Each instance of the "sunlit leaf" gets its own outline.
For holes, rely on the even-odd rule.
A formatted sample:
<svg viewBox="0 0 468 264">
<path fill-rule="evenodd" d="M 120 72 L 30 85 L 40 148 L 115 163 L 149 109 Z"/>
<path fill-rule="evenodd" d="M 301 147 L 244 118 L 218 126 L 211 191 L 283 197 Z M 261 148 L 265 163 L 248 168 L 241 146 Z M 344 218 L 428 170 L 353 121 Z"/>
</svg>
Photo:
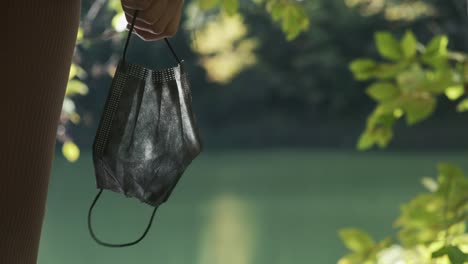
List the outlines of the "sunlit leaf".
<svg viewBox="0 0 468 264">
<path fill-rule="evenodd" d="M 365 232 L 361 230 L 353 228 L 344 228 L 346 229 L 341 229 L 339 232 L 340 237 L 343 241 L 347 248 L 355 252 L 362 252 L 368 250 L 373 247 L 375 243 L 373 239 Z"/>
<path fill-rule="evenodd" d="M 111 10 L 117 12 L 115 13 L 119 13 L 123 11 L 121 3 L 121 0 L 108 0 L 107 8 Z"/>
<path fill-rule="evenodd" d="M 288 40 L 292 40 L 296 38 L 300 33 L 306 31 L 309 26 L 309 19 L 303 7 L 295 1 L 287 1 L 289 0 L 282 1 L 272 0 L 267 2 L 266 6 L 271 15 L 273 20 L 280 23 L 283 31 L 285 33 Z"/>
<path fill-rule="evenodd" d="M 421 182 L 424 187 L 430 191 L 433 192 L 437 191 L 438 187 L 438 185 L 437 181 L 432 178 L 426 177 L 425 177 L 421 179 Z"/>
<path fill-rule="evenodd" d="M 70 69 L 69 76 L 69 80 L 73 79 L 76 76 L 77 72 L 77 66 L 73 63 L 72 62 Z"/>
<path fill-rule="evenodd" d="M 83 38 L 84 33 L 83 32 L 83 28 L 80 26 L 78 29 L 77 33 L 77 37 L 76 41 L 79 42 L 81 42 Z"/>
<path fill-rule="evenodd" d="M 428 44 L 427 46 L 424 54 L 427 55 L 432 55 L 437 54 L 444 55 L 447 53 L 448 37 L 444 35 L 440 36 L 437 36 L 432 39 Z"/>
<path fill-rule="evenodd" d="M 371 148 L 375 143 L 375 141 L 373 137 L 369 132 L 365 131 L 360 136 L 356 147 L 357 147 L 358 150 L 366 150 Z"/>
<path fill-rule="evenodd" d="M 219 5 L 220 4 L 220 0 L 198 0 L 199 5 L 202 10 L 208 10 L 213 8 Z"/>
<path fill-rule="evenodd" d="M 442 211 L 444 207 L 444 199 L 431 193 L 432 194 L 422 194 L 415 197 L 407 203 L 402 205 L 400 215 L 395 222 L 395 225 L 400 228 L 398 235 L 400 240 L 404 246 L 410 247 L 422 243 L 435 240 L 440 232 L 446 225 L 443 225 L 445 218 Z"/>
<path fill-rule="evenodd" d="M 82 95 L 86 95 L 88 92 L 88 88 L 86 84 L 78 80 L 70 80 L 68 83 L 66 91 L 66 96 L 72 96 L 78 94 Z"/>
<path fill-rule="evenodd" d="M 406 58 L 410 58 L 414 56 L 416 54 L 417 48 L 417 40 L 413 33 L 410 31 L 406 31 L 406 32 L 401 41 L 401 48 L 403 52 L 403 54 Z"/>
<path fill-rule="evenodd" d="M 456 75 L 452 69 L 448 67 L 438 67 L 438 69 L 434 72 L 427 72 L 426 75 L 426 84 L 425 82 L 423 89 L 438 94 L 444 93 L 447 87 L 456 85 L 458 84 L 454 81 L 456 80 Z"/>
<path fill-rule="evenodd" d="M 382 57 L 393 60 L 397 60 L 401 58 L 402 56 L 402 52 L 399 41 L 390 33 L 388 32 L 378 32 L 376 33 L 375 34 L 375 40 L 377 48 L 377 49 Z"/>
<path fill-rule="evenodd" d="M 451 86 L 446 88 L 445 93 L 446 96 L 451 100 L 456 100 L 460 98 L 464 93 L 464 89 L 463 85 L 457 85 L 455 86 Z"/>
<path fill-rule="evenodd" d="M 376 66 L 373 72 L 374 77 L 381 79 L 389 79 L 393 78 L 403 71 L 407 68 L 406 62 L 402 61 L 404 62 L 392 63 L 381 63 Z"/>
<path fill-rule="evenodd" d="M 113 18 L 111 22 L 112 26 L 116 32 L 121 32 L 125 31 L 128 23 L 125 16 L 125 14 L 122 10 L 122 12 L 117 13 Z"/>
<path fill-rule="evenodd" d="M 72 113 L 70 116 L 70 121 L 75 124 L 78 124 L 79 123 L 81 119 L 80 115 L 76 113 Z"/>
<path fill-rule="evenodd" d="M 395 110 L 394 108 L 393 115 L 394 117 L 398 119 L 399 118 L 403 116 L 404 112 L 401 108 L 396 108 Z"/>
<path fill-rule="evenodd" d="M 370 127 L 383 126 L 387 127 L 391 127 L 394 123 L 395 122 L 395 118 L 394 114 L 395 110 L 400 109 L 401 105 L 402 104 L 400 99 L 396 97 L 396 99 L 391 100 L 380 103 L 375 109 L 373 113 L 369 116 L 368 120 L 367 120 Z"/>
<path fill-rule="evenodd" d="M 359 80 L 365 80 L 370 78 L 374 76 L 374 72 L 377 64 L 374 60 L 368 59 L 357 59 L 353 61 L 352 61 L 349 67 L 355 78 Z"/>
<path fill-rule="evenodd" d="M 87 75 L 85 71 L 78 65 L 74 63 L 72 63 L 70 69 L 69 76 L 69 80 L 74 79 L 72 78 L 78 77 L 82 79 L 86 78 Z"/>
<path fill-rule="evenodd" d="M 432 97 L 428 95 L 420 96 L 421 97 L 411 98 L 405 99 L 402 107 L 406 115 L 407 124 L 412 125 L 419 122 L 424 120 L 432 114 L 435 109 L 436 105 L 436 100 Z"/>
<path fill-rule="evenodd" d="M 427 80 L 424 72 L 420 67 L 412 67 L 411 69 L 400 73 L 396 76 L 396 80 L 399 88 L 404 92 L 411 92 L 417 90 L 423 90 L 425 86 Z"/>
<path fill-rule="evenodd" d="M 392 2 L 392 4 L 386 6 L 385 11 L 385 19 L 392 21 L 413 21 L 421 17 L 432 17 L 438 14 L 437 10 L 434 5 L 423 0 L 413 0 L 411 1 L 404 1 Z M 374 0 L 370 2 L 375 2 Z"/>
<path fill-rule="evenodd" d="M 209 80 L 221 83 L 227 83 L 233 79 L 236 75 L 250 66 L 256 63 L 256 57 L 254 52 L 258 44 L 255 38 L 244 38 L 247 34 L 247 29 L 243 22 L 242 17 L 238 15 L 232 16 L 222 14 L 210 22 L 202 29 L 198 33 L 197 39 L 193 43 L 192 47 L 197 53 L 202 54 L 201 63 L 207 72 Z"/>
<path fill-rule="evenodd" d="M 437 36 L 432 39 L 427 46 L 422 58 L 425 63 L 436 66 L 439 66 L 445 63 L 447 51 L 448 40 L 447 36 L 443 35 L 441 36 Z"/>
<path fill-rule="evenodd" d="M 80 151 L 77 145 L 74 143 L 70 141 L 68 141 L 64 143 L 62 147 L 62 152 L 64 156 L 68 161 L 73 162 L 77 161 L 80 155 Z"/>
<path fill-rule="evenodd" d="M 459 112 L 463 112 L 468 111 L 468 99 L 465 99 L 461 101 L 457 106 L 457 111 Z"/>
<path fill-rule="evenodd" d="M 376 82 L 367 88 L 366 93 L 372 98 L 377 101 L 383 101 L 394 98 L 399 95 L 399 91 L 397 87 L 393 84 L 389 82 Z"/>
<path fill-rule="evenodd" d="M 273 2 L 270 9 L 271 9 L 271 14 L 274 21 L 279 21 L 281 19 L 283 10 L 282 5 L 281 3 L 277 2 Z"/>
<path fill-rule="evenodd" d="M 222 0 L 223 2 L 223 7 L 227 14 L 229 15 L 233 15 L 237 13 L 238 12 L 239 4 L 238 0 Z"/>
<path fill-rule="evenodd" d="M 375 130 L 375 141 L 377 145 L 381 148 L 383 148 L 387 146 L 393 136 L 393 132 L 391 128 L 389 127 L 380 127 Z"/>
</svg>

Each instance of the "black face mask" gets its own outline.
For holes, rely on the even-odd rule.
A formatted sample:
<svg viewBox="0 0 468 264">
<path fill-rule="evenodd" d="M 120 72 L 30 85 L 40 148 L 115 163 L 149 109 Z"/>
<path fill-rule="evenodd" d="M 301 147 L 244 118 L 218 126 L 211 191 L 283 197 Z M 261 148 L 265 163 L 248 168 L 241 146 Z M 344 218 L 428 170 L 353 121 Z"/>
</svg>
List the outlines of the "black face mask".
<svg viewBox="0 0 468 264">
<path fill-rule="evenodd" d="M 194 115 L 191 108 L 191 94 L 184 63 L 179 60 L 168 40 L 164 39 L 170 50 L 178 63 L 176 67 L 157 71 L 144 68 L 143 66 L 128 63 L 125 58 L 127 49 L 137 13 L 135 13 L 125 46 L 122 60 L 119 63 L 104 108 L 93 146 L 93 159 L 97 183 L 99 191 L 90 208 L 88 216 L 88 226 L 91 235 L 96 242 L 104 246 L 119 247 L 134 245 L 143 239 L 150 227 L 156 211 L 159 205 L 166 201 L 183 173 L 190 163 L 201 151 L 201 142 Z M 103 242 L 96 237 L 91 226 L 91 217 L 92 209 L 102 193 L 104 188 L 137 199 L 154 207 L 149 224 L 142 236 L 135 241 L 123 244 L 112 244 Z"/>
</svg>

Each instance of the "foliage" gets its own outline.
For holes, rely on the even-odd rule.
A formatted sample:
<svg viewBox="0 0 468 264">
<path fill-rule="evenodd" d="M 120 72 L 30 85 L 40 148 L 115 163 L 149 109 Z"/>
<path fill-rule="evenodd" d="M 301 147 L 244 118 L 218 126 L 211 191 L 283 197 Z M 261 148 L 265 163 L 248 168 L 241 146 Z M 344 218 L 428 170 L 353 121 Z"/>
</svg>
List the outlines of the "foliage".
<svg viewBox="0 0 468 264">
<path fill-rule="evenodd" d="M 445 35 L 436 36 L 425 46 L 418 42 L 412 31 L 407 31 L 399 41 L 389 32 L 375 32 L 375 41 L 378 53 L 386 60 L 381 62 L 368 58 L 355 59 L 350 65 L 350 69 L 357 80 L 373 80 L 366 90 L 367 94 L 378 104 L 367 120 L 367 126 L 360 138 L 357 147 L 362 150 L 368 149 L 375 145 L 386 147 L 393 137 L 393 127 L 398 119 L 404 116 L 408 125 L 413 125 L 427 119 L 435 110 L 438 97 L 444 95 L 452 101 L 457 101 L 466 96 L 468 84 L 468 54 L 447 50 L 448 39 Z M 461 112 L 467 110 L 467 99 L 463 99 L 458 103 L 457 110 Z"/>
<path fill-rule="evenodd" d="M 215 19 L 208 22 L 197 34 L 197 38 L 193 40 L 192 49 L 202 56 L 200 62 L 202 66 L 206 69 L 208 76 L 211 81 L 222 83 L 228 83 L 239 73 L 255 63 L 256 59 L 254 51 L 257 45 L 256 38 L 246 38 L 247 29 L 242 20 L 242 17 L 238 15 L 226 16 L 228 15 L 220 15 Z"/>
<path fill-rule="evenodd" d="M 257 4 L 264 5 L 274 21 L 280 24 L 283 31 L 286 35 L 288 40 L 293 40 L 302 32 L 308 29 L 309 25 L 309 19 L 307 16 L 305 11 L 300 4 L 299 1 L 293 0 L 259 0 L 253 1 Z M 239 4 L 240 0 L 197 0 L 200 8 L 205 11 L 220 8 L 229 15 L 234 15 L 239 13 Z"/>
<path fill-rule="evenodd" d="M 257 38 L 247 37 L 247 26 L 244 22 L 240 8 L 239 0 L 197 0 L 187 5 L 187 12 L 188 18 L 184 26 L 190 30 L 196 30 L 196 36 L 193 40 L 191 45 L 193 50 L 200 55 L 200 63 L 206 70 L 210 81 L 217 82 L 223 84 L 231 82 L 234 77 L 256 63 L 256 57 L 254 52 L 258 44 Z M 307 31 L 309 24 L 309 20 L 304 9 L 297 1 L 291 0 L 267 0 L 263 1 L 253 1 L 258 5 L 264 5 L 271 17 L 273 21 L 279 23 L 288 40 L 293 40 L 302 32 Z M 198 21 L 200 17 L 204 17 L 202 26 Z"/>
<path fill-rule="evenodd" d="M 413 21 L 419 18 L 424 17 L 432 17 L 437 15 L 436 8 L 432 4 L 425 1 L 419 0 L 401 0 L 397 1 L 393 0 L 345 0 L 345 2 L 349 7 L 358 8 L 361 14 L 365 16 L 370 16 L 378 14 L 383 13 L 385 18 L 390 21 Z"/>
<path fill-rule="evenodd" d="M 391 244 L 391 239 L 389 238 L 383 240 L 377 243 L 364 231 L 354 228 L 344 228 L 339 231 L 340 238 L 341 238 L 345 245 L 351 252 L 339 260 L 337 264 L 373 264 L 376 260 L 377 253 L 387 247 Z"/>
<path fill-rule="evenodd" d="M 428 188 L 428 192 L 418 195 L 407 203 L 401 206 L 400 215 L 395 222 L 395 227 L 399 230 L 396 238 L 386 238 L 377 244 L 365 231 L 349 228 L 340 230 L 340 236 L 346 246 L 351 252 L 339 260 L 338 264 L 409 263 L 423 263 L 442 264 L 446 263 L 461 264 L 468 261 L 468 234 L 465 229 L 468 219 L 468 178 L 464 176 L 460 168 L 450 164 L 441 163 L 438 167 L 438 175 L 437 179 L 426 178 L 424 185 Z"/>
<path fill-rule="evenodd" d="M 243 20 L 239 0 L 194 0 L 185 5 L 190 20 L 191 11 L 196 10 L 197 14 L 205 18 L 197 27 L 197 38 L 193 39 L 192 46 L 193 50 L 201 55 L 200 63 L 206 70 L 211 81 L 222 83 L 228 83 L 242 70 L 246 69 L 256 62 L 255 49 L 258 45 L 256 39 L 247 37 L 247 28 Z M 70 75 L 61 115 L 60 123 L 57 134 L 57 138 L 62 144 L 62 154 L 71 162 L 78 160 L 80 151 L 69 132 L 71 127 L 78 124 L 81 118 L 76 109 L 74 97 L 86 95 L 89 91 L 86 83 L 87 73 L 90 69 L 84 65 L 78 49 L 93 50 L 104 40 L 113 39 L 121 40 L 122 36 L 121 32 L 125 31 L 127 24 L 120 0 L 99 0 L 84 4 L 86 11 L 78 31 L 77 44 L 72 65 L 70 71 Z M 299 34 L 308 28 L 308 19 L 301 5 L 293 0 L 277 1 L 273 0 L 254 1 L 256 5 L 266 9 L 274 21 L 278 22 L 289 40 L 296 38 Z M 96 27 L 94 22 L 99 19 L 98 14 L 106 19 L 103 21 L 111 26 L 105 26 L 104 31 L 99 32 L 97 37 L 93 36 Z M 111 57 L 107 66 L 103 71 L 110 72 L 115 68 L 115 62 Z M 94 63 L 95 70 L 98 63 Z"/>
<path fill-rule="evenodd" d="M 275 22 L 281 23 L 281 29 L 286 33 L 288 41 L 295 38 L 303 31 L 307 30 L 309 26 L 309 20 L 306 15 L 305 11 L 298 3 L 294 1 L 276 0 L 268 0 L 266 5 L 267 9 Z"/>
<path fill-rule="evenodd" d="M 67 160 L 71 162 L 78 160 L 80 153 L 78 146 L 73 141 L 66 128 L 71 124 L 78 124 L 80 121 L 80 115 L 76 111 L 75 103 L 71 98 L 77 95 L 86 95 L 88 92 L 88 86 L 83 81 L 87 75 L 85 71 L 81 67 L 74 63 L 73 62 L 70 68 L 69 78 L 65 94 L 60 120 L 60 122 L 57 133 L 57 137 L 59 141 L 63 142 L 62 149 L 62 153 Z M 79 29 L 77 38 L 79 42 L 82 37 L 82 31 Z"/>
</svg>

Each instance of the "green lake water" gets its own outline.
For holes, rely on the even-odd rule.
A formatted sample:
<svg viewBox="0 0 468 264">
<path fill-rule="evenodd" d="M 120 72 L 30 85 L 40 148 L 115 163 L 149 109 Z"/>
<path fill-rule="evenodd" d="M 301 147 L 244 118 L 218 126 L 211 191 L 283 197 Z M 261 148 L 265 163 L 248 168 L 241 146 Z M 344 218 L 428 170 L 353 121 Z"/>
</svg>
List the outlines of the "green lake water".
<svg viewBox="0 0 468 264">
<path fill-rule="evenodd" d="M 94 174 L 90 155 L 86 152 L 77 163 L 68 163 L 58 154 L 54 164 L 40 249 L 38 264 L 136 264 L 141 263 L 174 264 L 333 264 L 346 252 L 337 235 L 338 228 L 353 226 L 365 229 L 378 239 L 392 233 L 392 222 L 398 214 L 400 204 L 423 190 L 419 179 L 424 176 L 435 176 L 437 161 L 446 161 L 461 165 L 468 173 L 468 153 L 397 153 L 375 152 L 370 153 L 292 150 L 257 151 L 206 152 L 193 162 L 180 181 L 168 202 L 159 208 L 154 224 L 146 239 L 136 246 L 122 249 L 108 248 L 97 245 L 88 235 L 86 217 L 89 206 L 96 193 Z M 97 234 L 104 239 L 114 242 L 124 242 L 138 237 L 146 225 L 152 208 L 137 201 L 111 192 L 104 192 L 95 210 L 94 223 Z"/>
</svg>

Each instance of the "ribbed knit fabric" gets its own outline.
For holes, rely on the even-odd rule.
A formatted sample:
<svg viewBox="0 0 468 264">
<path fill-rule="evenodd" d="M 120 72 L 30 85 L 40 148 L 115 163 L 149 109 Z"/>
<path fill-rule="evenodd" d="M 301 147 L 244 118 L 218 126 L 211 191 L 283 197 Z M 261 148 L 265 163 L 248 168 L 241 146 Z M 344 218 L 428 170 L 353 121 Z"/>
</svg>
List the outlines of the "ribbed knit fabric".
<svg viewBox="0 0 468 264">
<path fill-rule="evenodd" d="M 2 10 L 7 16 L 7 24 L 1 27 L 8 32 L 2 36 L 2 70 L 2 78 L 0 86 L 0 252 L 0 264 L 36 264 L 52 160 L 54 154 L 55 136 L 66 86 L 79 22 L 80 0 L 45 0 L 41 1 L 17 0 L 6 2 L 7 10 Z"/>
</svg>

